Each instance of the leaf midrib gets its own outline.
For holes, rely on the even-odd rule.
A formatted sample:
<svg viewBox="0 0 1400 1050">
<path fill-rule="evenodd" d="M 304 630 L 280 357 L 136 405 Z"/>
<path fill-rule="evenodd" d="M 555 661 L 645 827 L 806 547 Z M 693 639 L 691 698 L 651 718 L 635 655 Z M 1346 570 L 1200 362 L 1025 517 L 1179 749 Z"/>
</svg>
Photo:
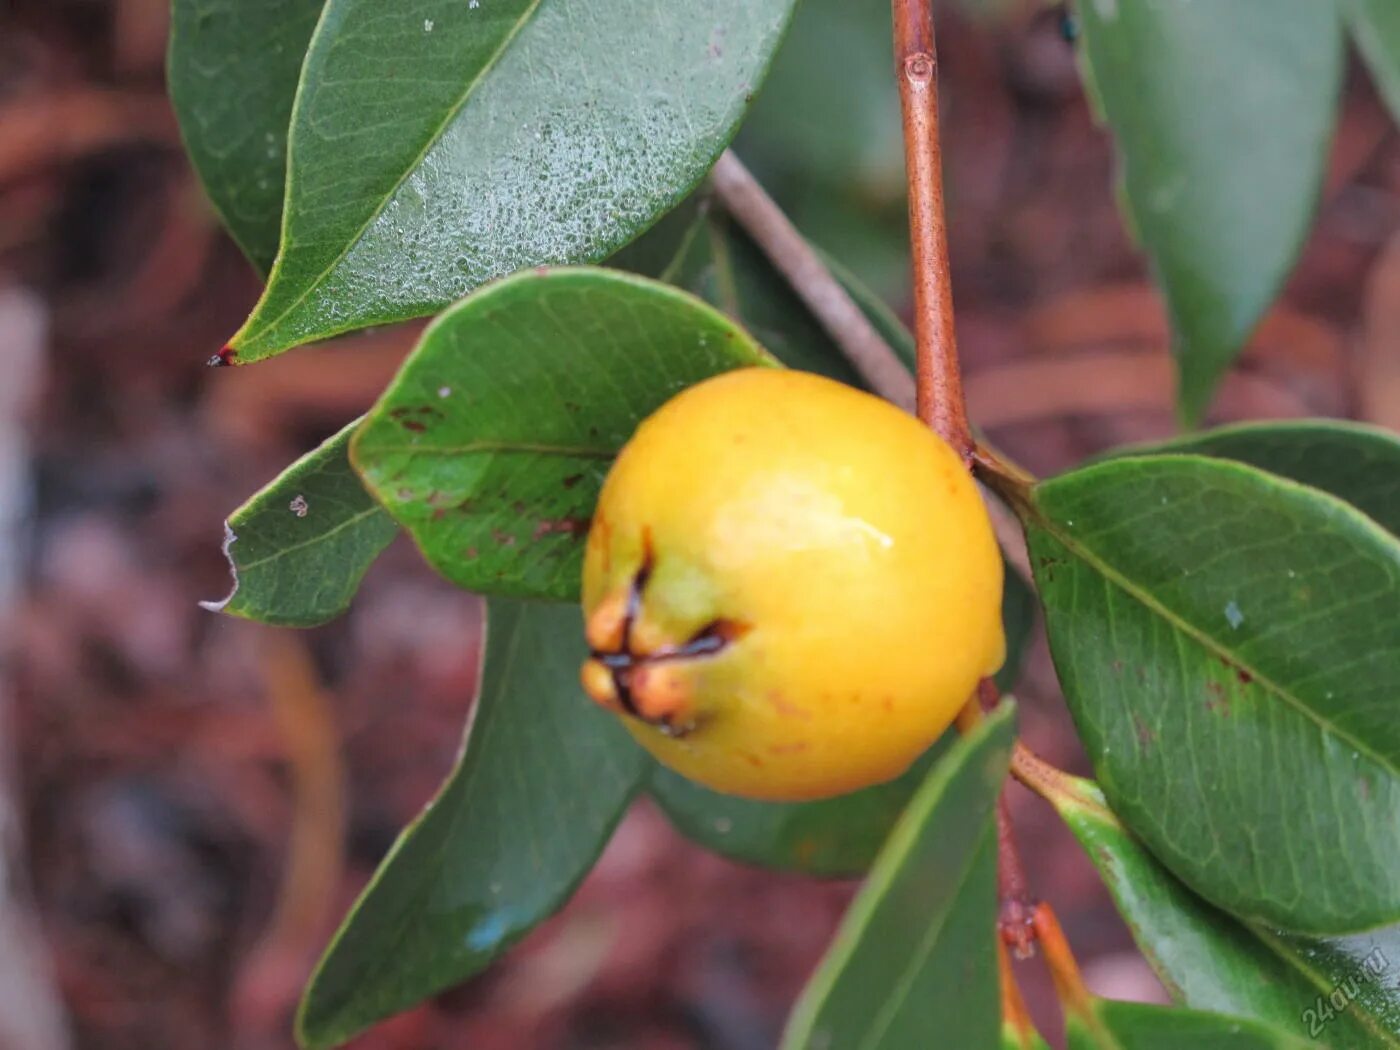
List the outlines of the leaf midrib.
<svg viewBox="0 0 1400 1050">
<path fill-rule="evenodd" d="M 1325 994 L 1334 988 L 1334 982 L 1321 973 L 1307 965 L 1301 955 L 1289 949 L 1286 943 L 1278 939 L 1265 927 L 1223 912 L 1221 913 L 1246 936 L 1256 941 L 1284 966 L 1299 974 L 1308 983 Z M 1145 849 L 1118 817 L 1104 805 L 1095 802 L 1095 808 L 1087 813 L 1088 819 L 1102 824 L 1110 834 L 1115 834 Z M 1383 1038 L 1387 1047 L 1400 1048 L 1400 1038 L 1382 1026 L 1379 1018 L 1363 1005 L 1357 1010 L 1358 1001 L 1353 1001 L 1349 1014 L 1360 1018 L 1365 1029 Z M 1260 1023 L 1273 1024 L 1274 1019 L 1258 1017 Z M 1151 957 L 1154 953 L 1145 948 L 1143 952 Z M 1174 1000 L 1181 989 L 1175 988 L 1173 994 Z"/>
<path fill-rule="evenodd" d="M 1272 692 L 1315 724 L 1323 731 L 1346 743 L 1354 750 L 1365 755 L 1395 776 L 1400 777 L 1400 766 L 1336 725 L 1279 684 L 1272 678 L 1219 643 L 1203 630 L 1188 622 L 1121 572 L 1110 566 L 1062 530 L 1038 504 L 1032 504 L 1035 519 L 1033 525 L 1039 527 L 1085 564 L 1179 631 L 1195 641 L 1209 652 L 1248 674 L 1255 683 Z"/>
<path fill-rule="evenodd" d="M 1276 938 L 1264 928 L 1254 923 L 1238 920 L 1243 928 L 1286 964 L 1290 964 L 1310 983 L 1325 995 L 1335 988 L 1336 983 L 1306 963 L 1300 954 L 1288 948 L 1286 943 Z M 1400 1037 L 1380 1025 L 1380 1019 L 1363 1005 L 1357 1010 L 1359 1000 L 1353 1000 L 1347 1012 L 1362 1019 L 1364 1026 L 1373 1034 L 1381 1037 L 1389 1047 L 1400 1047 Z"/>
<path fill-rule="evenodd" d="M 329 529 L 290 546 L 284 547 L 262 557 L 242 564 L 240 568 L 243 573 L 247 573 L 295 552 L 328 540 L 340 532 L 352 527 L 361 521 L 377 513 L 386 513 L 382 507 L 376 504 L 368 509 L 358 512 Z M 238 537 L 230 520 L 228 526 L 234 533 L 234 544 Z M 232 554 L 233 544 L 230 544 L 230 560 L 237 565 L 236 560 Z"/>
<path fill-rule="evenodd" d="M 232 345 L 243 346 L 256 334 L 271 332 L 316 291 L 362 239 L 369 227 L 382 215 L 385 208 L 412 174 L 419 169 L 428 154 L 455 120 L 478 87 L 494 69 L 542 4 L 544 0 L 531 0 L 530 4 L 477 73 L 465 86 L 461 95 L 428 137 L 411 164 L 407 165 L 363 222 L 338 253 L 316 276 L 297 297 L 275 316 L 232 340 Z M 284 204 L 284 223 L 282 233 L 284 242 L 290 229 L 291 203 L 289 198 Z M 281 271 L 281 250 L 268 277 L 268 289 L 275 283 Z M 289 189 L 291 184 L 292 152 L 289 139 L 286 159 Z M 293 112 L 292 127 L 296 126 L 298 114 Z M 319 21 L 315 33 L 320 34 L 321 25 Z"/>
</svg>

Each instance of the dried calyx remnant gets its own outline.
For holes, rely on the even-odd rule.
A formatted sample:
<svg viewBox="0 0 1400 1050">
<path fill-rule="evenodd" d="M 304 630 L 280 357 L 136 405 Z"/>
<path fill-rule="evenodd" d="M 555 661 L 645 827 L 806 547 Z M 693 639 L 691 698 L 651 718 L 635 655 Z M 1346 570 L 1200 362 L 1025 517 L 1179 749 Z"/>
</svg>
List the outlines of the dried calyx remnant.
<svg viewBox="0 0 1400 1050">
<path fill-rule="evenodd" d="M 748 631 L 748 627 L 733 620 L 719 619 L 709 622 L 681 644 L 661 645 L 640 653 L 634 649 L 634 627 L 642 605 L 644 591 L 653 570 L 653 556 L 649 546 L 624 598 L 620 595 L 601 604 L 590 617 L 586 630 L 591 656 L 582 669 L 583 686 L 590 696 L 603 706 L 649 722 L 671 736 L 682 736 L 694 730 L 699 722 L 694 708 L 691 685 L 676 670 L 683 661 L 713 657 Z"/>
</svg>

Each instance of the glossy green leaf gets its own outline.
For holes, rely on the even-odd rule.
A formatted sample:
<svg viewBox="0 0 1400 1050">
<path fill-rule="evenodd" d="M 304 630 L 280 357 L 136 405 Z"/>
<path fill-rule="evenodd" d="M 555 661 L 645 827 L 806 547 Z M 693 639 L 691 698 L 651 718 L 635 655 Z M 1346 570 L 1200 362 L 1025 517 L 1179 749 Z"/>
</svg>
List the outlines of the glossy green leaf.
<svg viewBox="0 0 1400 1050">
<path fill-rule="evenodd" d="M 658 4 L 644 0 L 591 0 L 585 11 L 569 0 L 420 0 L 386 5 L 378 0 L 329 0 L 307 55 L 291 123 L 283 246 L 262 299 L 232 342 L 240 362 L 252 361 L 347 330 L 432 313 L 488 280 L 529 266 L 602 259 L 630 240 L 683 198 L 701 178 L 732 135 L 784 30 L 793 0 L 716 0 L 703 4 Z"/>
<path fill-rule="evenodd" d="M 202 603 L 205 607 L 264 622 L 300 626 L 320 624 L 344 611 L 368 568 L 398 531 L 393 519 L 366 493 L 348 458 L 349 443 L 358 420 L 326 444 L 295 463 L 265 491 L 255 496 L 230 519 L 228 532 L 243 539 L 240 548 L 226 547 L 236 582 L 234 594 L 222 601 Z M 614 261 L 636 272 L 660 272 L 679 247 L 680 239 L 695 220 L 693 207 L 683 207 L 682 214 L 668 216 Z M 285 512 L 299 495 L 306 499 L 307 478 L 315 482 L 318 533 L 309 543 L 306 522 L 288 523 Z M 252 571 L 240 564 L 250 547 L 258 550 Z"/>
<path fill-rule="evenodd" d="M 1199 454 L 1243 462 L 1330 493 L 1358 508 L 1394 535 L 1400 535 L 1400 435 L 1375 427 L 1335 420 L 1306 420 L 1287 422 L 1246 423 L 1185 436 L 1151 448 L 1131 451 L 1173 452 Z"/>
<path fill-rule="evenodd" d="M 168 87 L 186 149 L 206 192 L 229 232 L 261 274 L 268 274 L 278 250 L 285 179 L 287 133 L 299 72 L 324 0 L 173 0 L 167 66 Z"/>
<path fill-rule="evenodd" d="M 429 327 L 354 439 L 351 456 L 372 492 L 413 536 L 431 564 L 458 585 L 487 593 L 572 600 L 578 595 L 583 543 L 598 493 L 610 462 L 641 421 L 678 390 L 728 369 L 777 363 L 731 322 L 694 298 L 663 284 L 602 269 L 564 269 L 521 274 L 493 284 L 446 312 Z"/>
<path fill-rule="evenodd" d="M 227 522 L 224 548 L 234 579 L 233 590 L 224 600 L 200 603 L 207 609 L 271 624 L 309 627 L 326 621 L 345 611 L 367 568 L 398 532 L 396 524 L 366 491 L 348 461 L 348 446 L 358 420 L 294 463 L 231 515 Z"/>
<path fill-rule="evenodd" d="M 657 765 L 650 786 L 652 796 L 679 831 L 713 851 L 747 863 L 826 876 L 862 874 L 868 869 L 904 808 L 924 780 L 931 766 L 945 753 L 954 736 L 947 733 L 901 777 L 889 782 L 832 799 L 799 803 L 763 802 L 714 793 Z M 1034 621 L 1034 598 L 1026 582 L 1008 565 L 1003 600 L 1003 617 L 1007 638 L 1007 659 L 996 680 L 1003 691 L 1009 691 L 1015 682 Z"/>
<path fill-rule="evenodd" d="M 1144 956 L 1175 1000 L 1198 1009 L 1254 1019 L 1314 1036 L 1318 1034 L 1305 1024 L 1304 1010 L 1320 1012 L 1319 999 L 1328 1002 L 1340 988 L 1347 999 L 1346 1007 L 1326 1025 L 1325 1043 L 1334 1050 L 1368 1050 L 1400 1047 L 1400 989 L 1395 978 L 1400 972 L 1400 927 L 1325 941 L 1289 938 L 1240 922 L 1204 901 L 1164 869 L 1111 813 L 1094 783 L 1071 777 L 1052 801 L 1099 872 Z"/>
<path fill-rule="evenodd" d="M 1203 414 L 1215 386 L 1278 291 L 1308 232 L 1327 159 L 1345 53 L 1340 19 L 1333 3 L 1310 0 L 1231 0 L 1227 3 L 1190 3 L 1173 0 L 1088 0 L 1078 5 L 1086 69 L 1118 147 L 1127 215 L 1152 259 L 1167 300 L 1175 336 L 1180 380 L 1179 399 L 1184 418 L 1195 421 Z"/>
<path fill-rule="evenodd" d="M 469 725 L 463 756 L 435 800 L 399 839 L 339 931 L 307 989 L 298 1018 L 298 1035 L 303 1047 L 329 1047 L 345 1041 L 368 1026 L 473 975 L 566 901 L 597 858 L 643 775 L 646 759 L 616 719 L 587 702 L 577 687 L 577 669 L 585 654 L 578 611 L 568 605 L 490 602 L 480 695 Z"/>
<path fill-rule="evenodd" d="M 1341 0 L 1357 44 L 1382 95 L 1396 119 L 1400 121 L 1400 6 L 1392 0 Z"/>
<path fill-rule="evenodd" d="M 1144 1004 L 1094 999 L 1091 1004 L 1089 1016 L 1072 1015 L 1067 1022 L 1067 1050 L 1267 1050 L 1316 1050 L 1317 1044 L 1294 1033 L 1263 1025 L 1258 1022 L 1201 1012 Z"/>
<path fill-rule="evenodd" d="M 1400 1045 L 1400 927 L 1390 926 L 1378 930 L 1336 938 L 1314 939 L 1256 927 L 1255 934 L 1281 956 L 1309 975 L 1319 992 L 1306 1001 L 1300 1017 L 1302 1030 L 1310 1037 L 1322 1036 L 1327 1045 L 1339 1050 L 1351 1045 L 1379 1050 Z M 1367 1035 L 1348 1044 L 1352 1028 L 1366 1029 Z"/>
<path fill-rule="evenodd" d="M 995 810 L 1014 738 L 1014 706 L 1007 704 L 954 746 L 928 776 L 897 825 L 845 917 L 830 949 L 796 1004 L 782 1042 L 783 1050 L 859 1047 L 881 1050 L 940 1045 L 967 1050 L 993 1050 L 1000 1046 L 999 978 L 995 950 L 996 900 L 996 849 Z"/>
<path fill-rule="evenodd" d="M 1400 634 L 1400 543 L 1359 512 L 1332 497 L 1233 462 L 1194 456 L 1164 455 L 1108 461 L 1038 485 L 1027 513 L 1031 554 L 1056 667 L 1077 727 L 1114 809 L 1174 873 L 1203 896 L 1244 918 L 1316 934 L 1348 932 L 1400 920 Z"/>
</svg>

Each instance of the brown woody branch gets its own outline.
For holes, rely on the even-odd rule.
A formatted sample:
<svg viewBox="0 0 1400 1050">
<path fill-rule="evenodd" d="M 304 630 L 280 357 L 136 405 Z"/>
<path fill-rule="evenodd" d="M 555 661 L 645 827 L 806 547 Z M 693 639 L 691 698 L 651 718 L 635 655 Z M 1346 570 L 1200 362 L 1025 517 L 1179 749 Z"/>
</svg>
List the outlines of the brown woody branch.
<svg viewBox="0 0 1400 1050">
<path fill-rule="evenodd" d="M 966 413 L 956 343 L 944 206 L 938 109 L 937 64 L 931 0 L 892 0 L 898 88 L 901 101 L 908 187 L 914 296 L 914 331 L 916 343 L 916 412 L 970 464 L 974 443 Z"/>
</svg>

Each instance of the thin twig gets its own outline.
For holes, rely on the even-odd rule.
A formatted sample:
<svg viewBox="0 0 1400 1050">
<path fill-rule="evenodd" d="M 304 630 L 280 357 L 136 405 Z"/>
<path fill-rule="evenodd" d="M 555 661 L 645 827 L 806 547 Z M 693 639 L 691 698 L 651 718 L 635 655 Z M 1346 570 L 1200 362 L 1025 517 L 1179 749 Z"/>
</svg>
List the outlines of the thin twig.
<svg viewBox="0 0 1400 1050">
<path fill-rule="evenodd" d="M 734 154 L 726 150 L 711 173 L 712 188 L 726 211 L 745 229 L 825 329 L 872 390 L 888 400 L 910 411 L 914 404 L 913 389 L 905 366 L 807 241 Z"/>
<path fill-rule="evenodd" d="M 1004 790 L 998 802 L 997 817 L 998 851 L 998 889 L 999 903 L 998 926 L 1002 942 L 1012 949 L 1017 959 L 1027 959 L 1033 955 L 1034 933 L 1032 923 L 1034 905 L 1024 867 L 1016 842 L 1006 794 Z"/>
<path fill-rule="evenodd" d="M 1013 949 L 1018 959 L 1029 958 L 1032 953 L 1033 934 L 1031 921 L 1034 904 L 1030 894 L 1025 869 L 1016 842 L 1006 792 L 1003 788 L 997 810 L 998 863 L 998 894 L 999 898 L 998 929 L 1001 941 Z M 980 680 L 977 691 L 957 716 L 957 728 L 965 735 L 1000 703 L 1000 693 L 993 678 L 986 677 Z"/>
<path fill-rule="evenodd" d="M 937 64 L 931 0 L 892 0 L 897 77 L 902 113 L 908 187 L 915 316 L 917 414 L 970 463 L 974 443 L 967 418 L 957 353 L 944 208 L 938 109 Z"/>
</svg>

